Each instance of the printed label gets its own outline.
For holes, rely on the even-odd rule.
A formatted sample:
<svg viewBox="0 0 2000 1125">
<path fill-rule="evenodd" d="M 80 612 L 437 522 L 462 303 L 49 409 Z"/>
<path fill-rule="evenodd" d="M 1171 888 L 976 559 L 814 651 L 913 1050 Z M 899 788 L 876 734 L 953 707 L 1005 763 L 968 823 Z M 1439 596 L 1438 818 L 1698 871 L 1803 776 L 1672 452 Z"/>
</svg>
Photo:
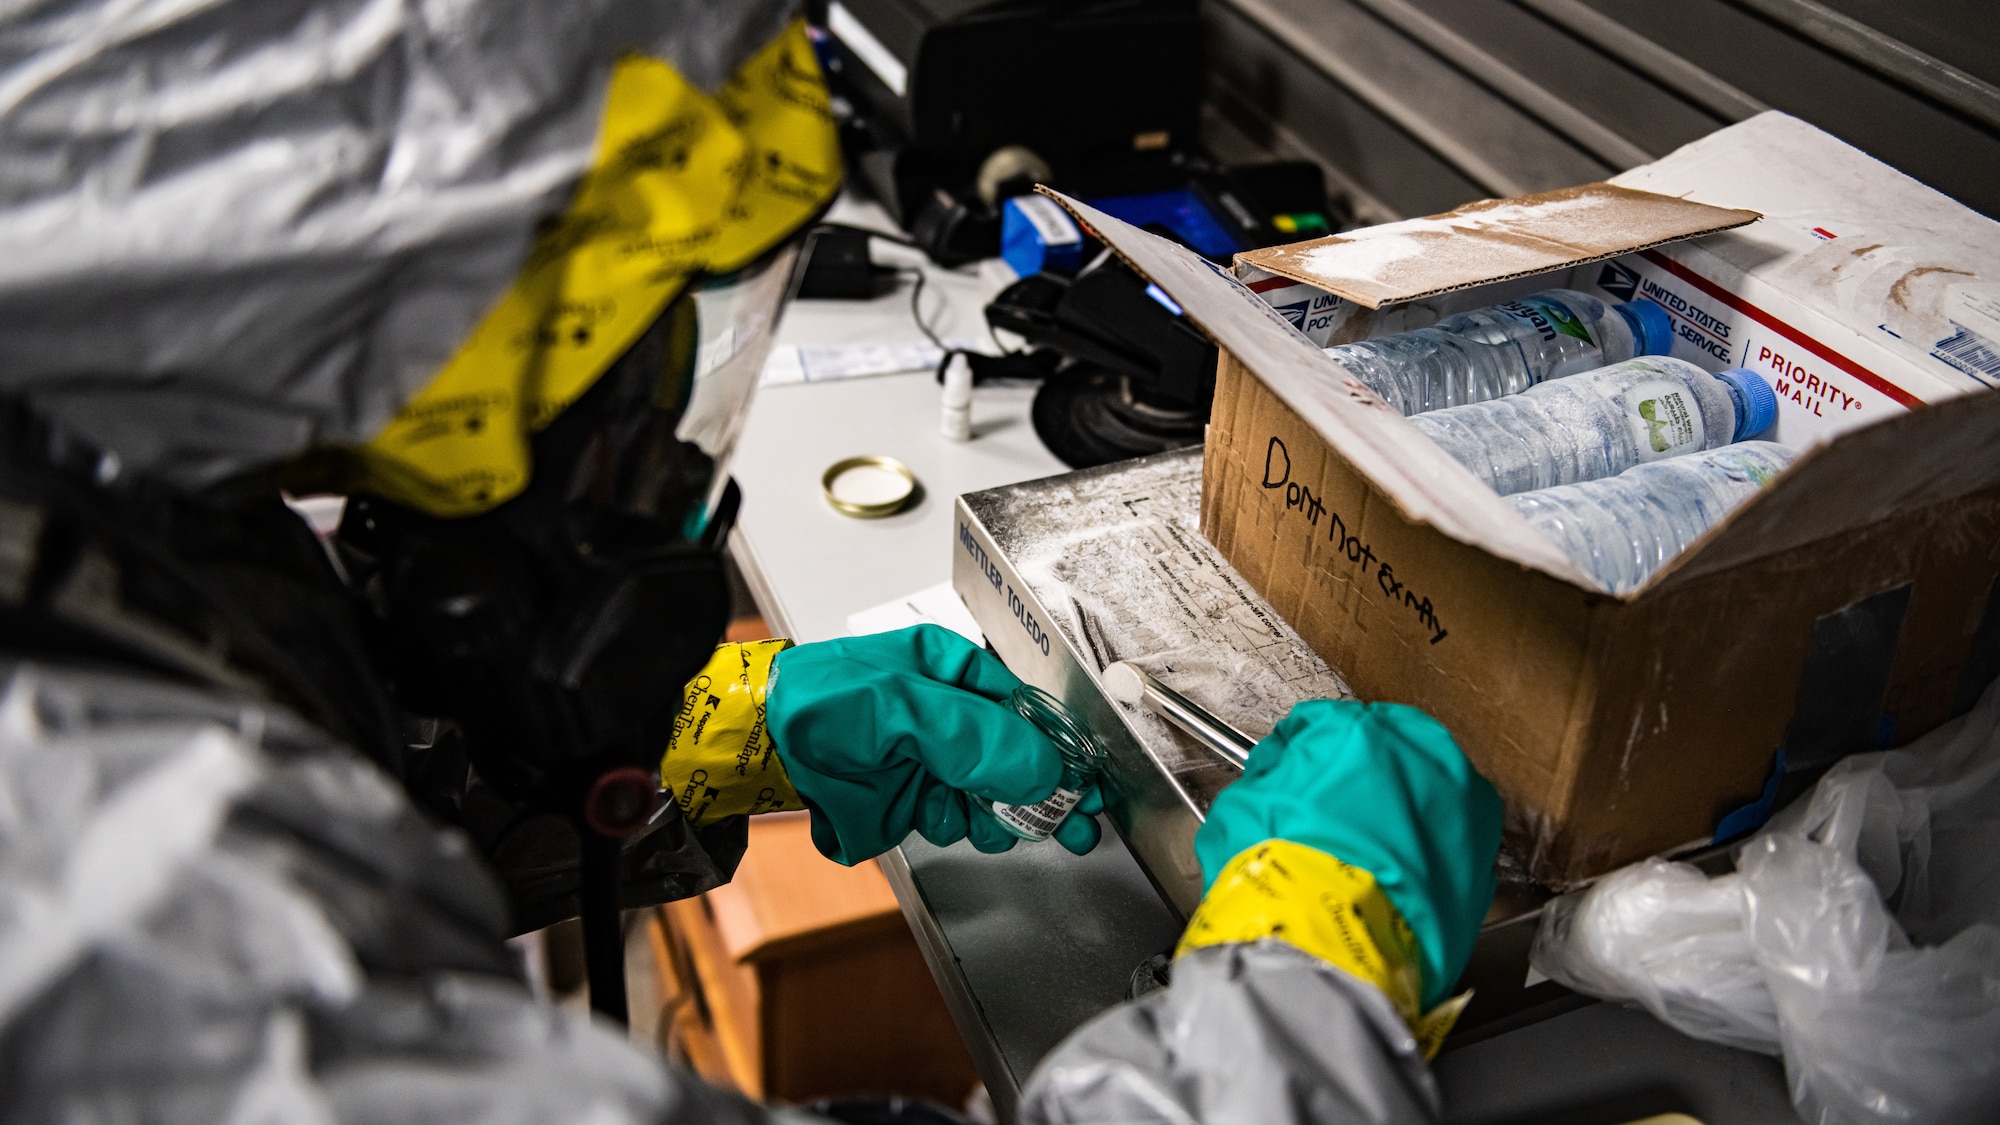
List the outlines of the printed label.
<svg viewBox="0 0 2000 1125">
<path fill-rule="evenodd" d="M 1051 636 L 1036 616 L 1029 601 L 1014 590 L 1011 584 L 1003 579 L 1001 572 L 972 533 L 968 525 L 961 521 L 958 541 L 996 593 L 1004 592 L 1005 602 L 1033 646 L 1045 657 L 1051 653 Z"/>
<path fill-rule="evenodd" d="M 1014 198 L 1013 204 L 1040 236 L 1045 246 L 1067 245 L 1081 242 L 1080 234 L 1066 212 L 1051 199 L 1040 195 L 1025 195 Z"/>
<path fill-rule="evenodd" d="M 1081 793 L 1066 789 L 1059 789 L 1049 797 L 1031 806 L 1014 806 L 995 801 L 990 805 L 997 818 L 1029 839 L 1036 840 L 1046 839 L 1081 800 Z"/>
<path fill-rule="evenodd" d="M 1780 401 L 1780 422 L 1796 426 L 1809 421 L 1811 425 L 1791 435 L 1782 430 L 1776 441 L 1797 441 L 1801 435 L 1832 434 L 1900 407 L 1807 349 L 1771 333 L 1759 331 L 1746 334 L 1744 366 L 1765 375 Z"/>
<path fill-rule="evenodd" d="M 1990 385 L 2000 385 L 2000 342 L 1953 319 L 1950 323 L 1952 333 L 1936 342 L 1930 354 L 1960 371 Z"/>
<path fill-rule="evenodd" d="M 1344 302 L 1340 297 L 1313 286 L 1273 275 L 1246 282 L 1247 287 L 1317 346 L 1327 346 L 1336 328 L 1348 318 L 1351 310 L 1343 308 Z"/>
<path fill-rule="evenodd" d="M 1917 400 L 1896 384 L 1837 356 L 1826 345 L 1805 342 L 1803 331 L 1754 306 L 1653 250 L 1623 261 L 1614 283 L 1636 278 L 1636 293 L 1666 308 L 1675 325 L 1674 357 L 1694 362 L 1708 370 L 1738 366 L 1756 371 L 1768 381 L 1780 402 L 1776 424 L 1766 438 L 1799 448 L 1907 408 Z"/>
<path fill-rule="evenodd" d="M 1540 298 L 1525 298 L 1497 306 L 1502 310 L 1533 326 L 1545 341 L 1553 341 L 1558 334 L 1572 337 L 1592 346 L 1597 346 L 1585 326 L 1564 306 L 1554 301 Z"/>
<path fill-rule="evenodd" d="M 1703 420 L 1687 389 L 1679 383 L 1665 380 L 1647 380 L 1626 388 L 1619 396 L 1635 438 L 1641 461 L 1652 461 L 1700 450 L 1704 447 L 1705 436 Z"/>
<path fill-rule="evenodd" d="M 1630 294 L 1653 301 L 1667 311 L 1674 326 L 1675 343 L 1671 355 L 1707 366 L 1718 363 L 1728 366 L 1734 354 L 1731 338 L 1733 327 L 1725 308 L 1720 313 L 1706 306 L 1702 301 L 1660 277 L 1639 275 L 1627 269 L 1607 264 L 1599 285 L 1623 300 L 1634 299 Z M 1631 285 L 1624 284 L 1626 277 L 1631 279 Z"/>
</svg>

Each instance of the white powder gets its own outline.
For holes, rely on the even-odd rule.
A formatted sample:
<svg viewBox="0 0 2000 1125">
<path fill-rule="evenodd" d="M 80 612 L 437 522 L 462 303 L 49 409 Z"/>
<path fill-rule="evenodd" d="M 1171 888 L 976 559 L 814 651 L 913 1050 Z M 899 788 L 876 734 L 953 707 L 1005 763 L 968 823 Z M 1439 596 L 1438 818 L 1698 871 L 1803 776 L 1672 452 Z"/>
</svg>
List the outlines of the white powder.
<svg viewBox="0 0 2000 1125">
<path fill-rule="evenodd" d="M 1001 551 L 1095 676 L 1113 661 L 1128 660 L 1255 739 L 1261 737 L 1301 699 L 1354 697 L 1345 684 L 1263 600 L 1198 532 L 1202 458 L 1197 450 L 1151 458 L 1105 471 L 1031 483 L 982 495 L 981 518 Z M 1127 721 L 1169 772 L 1213 773 L 1214 759 L 1150 712 L 1127 708 Z"/>
<path fill-rule="evenodd" d="M 1536 260 L 1547 255 L 1546 248 L 1588 244 L 1603 238 L 1608 224 L 1618 223 L 1614 212 L 1628 204 L 1610 196 L 1582 195 L 1532 204 L 1506 203 L 1454 212 L 1443 216 L 1406 220 L 1347 233 L 1299 250 L 1295 261 L 1307 272 L 1331 280 L 1386 284 L 1398 273 L 1397 264 L 1423 257 L 1422 268 L 1431 272 L 1440 266 L 1439 250 L 1449 249 L 1491 258 Z"/>
<path fill-rule="evenodd" d="M 1302 256 L 1305 269 L 1322 277 L 1379 280 L 1385 276 L 1389 266 L 1420 255 L 1424 248 L 1422 239 L 1408 235 L 1394 234 L 1323 244 L 1306 251 Z"/>
</svg>

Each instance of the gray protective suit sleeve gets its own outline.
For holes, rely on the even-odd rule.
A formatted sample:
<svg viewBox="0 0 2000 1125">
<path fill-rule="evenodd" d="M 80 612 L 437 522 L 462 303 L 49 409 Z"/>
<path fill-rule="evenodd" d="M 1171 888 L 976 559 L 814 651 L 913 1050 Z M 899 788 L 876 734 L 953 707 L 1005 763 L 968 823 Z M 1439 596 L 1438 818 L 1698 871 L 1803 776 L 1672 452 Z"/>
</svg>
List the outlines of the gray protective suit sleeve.
<svg viewBox="0 0 2000 1125">
<path fill-rule="evenodd" d="M 784 25 L 793 0 L 39 0 L 0 6 L 0 389 L 27 395 L 40 411 L 139 471 L 194 489 L 322 443 L 366 440 L 436 373 L 514 278 L 537 224 L 560 209 L 591 159 L 612 62 L 629 51 L 661 57 L 710 93 Z"/>
<path fill-rule="evenodd" d="M 1073 1034 L 1038 1067 L 1022 1097 L 1021 1117 L 1029 1125 L 1100 1123 L 1185 1125 L 1418 1125 L 1439 1119 L 1436 1087 L 1410 1033 L 1379 990 L 1280 942 L 1202 948 L 1176 959 L 1171 987 L 1103 1014 Z"/>
<path fill-rule="evenodd" d="M 375 1123 L 699 1122 L 703 1125 L 759 1125 L 817 1120 L 763 1108 L 667 1067 L 616 1030 L 534 998 L 506 944 L 504 901 L 460 835 L 430 826 L 375 767 L 283 711 L 252 700 L 127 674 L 0 659 L 0 1121 Z"/>
</svg>

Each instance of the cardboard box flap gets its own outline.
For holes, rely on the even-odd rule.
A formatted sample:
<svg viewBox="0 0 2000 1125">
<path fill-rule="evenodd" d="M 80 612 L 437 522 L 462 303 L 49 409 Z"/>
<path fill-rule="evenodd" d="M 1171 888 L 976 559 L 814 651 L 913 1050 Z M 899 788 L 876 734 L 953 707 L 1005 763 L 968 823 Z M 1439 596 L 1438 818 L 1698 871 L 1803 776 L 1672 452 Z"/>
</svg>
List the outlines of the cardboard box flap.
<svg viewBox="0 0 2000 1125">
<path fill-rule="evenodd" d="M 1278 312 L 1223 269 L 1167 239 L 1146 232 L 1053 191 L 1042 188 L 1129 265 L 1164 290 L 1221 347 L 1237 357 L 1382 491 L 1406 518 L 1432 526 L 1449 537 L 1586 588 L 1594 587 L 1554 544 L 1538 533 L 1488 488 L 1361 383 L 1351 377 Z"/>
<path fill-rule="evenodd" d="M 1892 255 L 1907 260 L 1903 268 L 1944 267 L 1963 279 L 1971 272 L 1985 278 L 2000 277 L 2000 223 L 1799 119 L 1771 110 L 1685 145 L 1663 158 L 1611 177 L 1610 184 L 1760 212 L 1767 221 L 1709 246 L 1712 254 L 1748 271 L 1779 257 L 1802 257 L 1799 246 L 1810 246 L 1814 259 L 1762 275 L 1777 286 L 1839 301 L 1854 295 L 1836 291 L 1827 274 L 1853 272 L 1856 246 L 1877 263 Z"/>
<path fill-rule="evenodd" d="M 1318 287 L 1371 309 L 1480 285 L 1601 260 L 1671 242 L 1746 225 L 1761 217 L 1755 211 L 1728 209 L 1602 182 L 1503 200 L 1482 200 L 1443 214 L 1376 226 L 1314 240 L 1240 254 L 1238 262 Z"/>
<path fill-rule="evenodd" d="M 2000 393 L 1983 391 L 1894 416 L 1807 451 L 1778 478 L 1661 571 L 1634 596 L 1680 585 L 1763 557 L 1864 528 L 1904 512 L 1913 511 L 2000 486 L 2000 460 L 1991 455 L 2000 431 Z"/>
</svg>

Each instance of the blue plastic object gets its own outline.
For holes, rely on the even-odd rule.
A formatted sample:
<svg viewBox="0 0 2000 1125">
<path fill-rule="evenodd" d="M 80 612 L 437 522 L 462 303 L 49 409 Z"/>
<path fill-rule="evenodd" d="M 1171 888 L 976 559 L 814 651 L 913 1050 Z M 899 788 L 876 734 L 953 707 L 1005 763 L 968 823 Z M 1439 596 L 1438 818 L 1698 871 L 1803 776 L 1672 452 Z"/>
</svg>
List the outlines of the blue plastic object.
<svg viewBox="0 0 2000 1125">
<path fill-rule="evenodd" d="M 1721 844 L 1745 835 L 1763 826 L 1775 811 L 1780 788 L 1786 773 L 1786 757 L 1783 745 L 1776 750 L 1774 766 L 1757 800 L 1736 809 L 1725 815 L 1717 824 L 1711 843 Z"/>
<path fill-rule="evenodd" d="M 1775 391 L 1767 380 L 1757 372 L 1743 367 L 1720 372 L 1716 375 L 1733 389 L 1742 408 L 1732 440 L 1740 441 L 1755 437 L 1769 428 L 1776 420 L 1778 401 Z"/>
<path fill-rule="evenodd" d="M 1667 355 L 1671 353 L 1674 337 L 1673 322 L 1667 310 L 1652 300 L 1641 299 L 1613 306 L 1625 316 L 1633 328 L 1637 339 L 1636 355 Z"/>
<path fill-rule="evenodd" d="M 1225 260 L 1246 247 L 1241 245 L 1196 193 L 1187 189 L 1146 194 L 1087 199 L 1090 205 L 1111 216 L 1141 228 L 1156 224 L 1170 231 L 1199 253 L 1212 259 Z"/>
<path fill-rule="evenodd" d="M 1065 274 L 1074 273 L 1081 266 L 1082 234 L 1067 213 L 1053 201 L 1041 195 L 1023 195 L 1007 199 L 1002 206 L 1001 225 L 1001 257 L 1021 278 L 1045 271 Z"/>
</svg>

